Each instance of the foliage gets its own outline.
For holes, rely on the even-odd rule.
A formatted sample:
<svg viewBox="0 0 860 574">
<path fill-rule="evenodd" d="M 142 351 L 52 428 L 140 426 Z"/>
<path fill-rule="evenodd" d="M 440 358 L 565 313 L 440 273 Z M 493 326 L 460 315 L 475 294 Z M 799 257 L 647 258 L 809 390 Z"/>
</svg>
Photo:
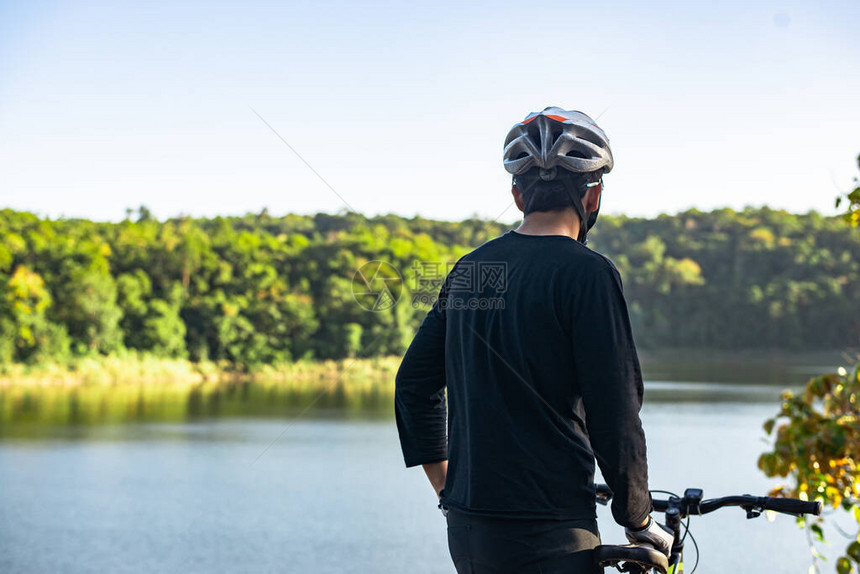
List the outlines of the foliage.
<svg viewBox="0 0 860 574">
<path fill-rule="evenodd" d="M 841 508 L 848 512 L 860 523 L 860 413 L 860 361 L 851 372 L 841 369 L 836 373 L 819 376 L 810 380 L 802 394 L 796 395 L 788 391 L 784 393 L 781 409 L 777 417 L 765 422 L 764 429 L 769 434 L 775 434 L 774 450 L 762 454 L 758 463 L 767 476 L 792 477 L 794 486 L 779 486 L 772 491 L 771 496 L 785 496 L 809 500 L 818 500 L 835 509 Z M 860 566 L 860 524 L 858 531 L 837 564 L 839 573 L 856 571 Z M 811 528 L 819 540 L 824 540 L 820 516 Z"/>
<path fill-rule="evenodd" d="M 7 209 L 0 212 L 0 365 L 41 363 L 117 353 L 125 349 L 163 358 L 226 363 L 241 371 L 303 359 L 319 360 L 401 355 L 423 317 L 426 306 L 412 304 L 421 262 L 435 262 L 444 269 L 472 248 L 504 233 L 510 225 L 474 219 L 454 223 L 388 215 L 368 218 L 356 213 L 272 216 L 265 212 L 237 217 L 155 219 L 144 207 L 118 223 L 74 219 L 49 219 Z M 739 212 L 726 209 L 705 213 L 694 210 L 650 219 L 602 216 L 590 246 L 614 259 L 622 274 L 640 347 L 757 348 L 839 348 L 857 339 L 856 309 L 860 306 L 860 275 L 855 254 L 860 244 L 857 233 L 838 218 L 751 208 Z M 388 262 L 401 272 L 405 290 L 396 306 L 367 311 L 353 298 L 353 279 L 361 264 L 376 260 Z"/>
<path fill-rule="evenodd" d="M 855 188 L 843 197 L 839 196 L 836 200 L 836 208 L 840 207 L 842 201 L 847 199 L 848 206 L 846 211 L 843 216 L 848 223 L 853 226 L 860 226 L 860 178 L 855 177 L 854 182 Z M 859 154 L 857 160 L 860 169 L 860 156 Z"/>
</svg>

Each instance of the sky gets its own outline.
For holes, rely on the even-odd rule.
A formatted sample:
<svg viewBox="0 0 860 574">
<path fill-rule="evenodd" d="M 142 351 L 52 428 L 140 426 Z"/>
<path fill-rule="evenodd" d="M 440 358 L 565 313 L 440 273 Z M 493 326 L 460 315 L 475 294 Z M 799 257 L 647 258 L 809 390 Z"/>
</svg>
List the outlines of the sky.
<svg viewBox="0 0 860 574">
<path fill-rule="evenodd" d="M 56 2 L 0 0 L 0 206 L 52 216 L 120 220 L 129 208 L 145 205 L 157 216 L 240 214 L 268 209 L 271 214 L 353 211 L 456 220 L 475 215 L 508 222 L 518 219 L 501 159 L 504 136 L 525 114 L 553 105 L 580 110 L 596 118 L 611 140 L 616 168 L 605 179 L 602 212 L 646 217 L 685 210 L 766 205 L 795 212 L 835 213 L 834 198 L 851 187 L 860 151 L 860 2 L 853 0 L 810 2 L 501 2 L 395 1 L 219 2 L 165 1 Z"/>
</svg>

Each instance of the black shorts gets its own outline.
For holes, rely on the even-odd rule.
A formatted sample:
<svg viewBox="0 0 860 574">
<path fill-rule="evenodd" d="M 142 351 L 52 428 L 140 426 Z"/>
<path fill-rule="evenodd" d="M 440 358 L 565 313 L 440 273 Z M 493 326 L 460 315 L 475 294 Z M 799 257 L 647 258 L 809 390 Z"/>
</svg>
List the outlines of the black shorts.
<svg viewBox="0 0 860 574">
<path fill-rule="evenodd" d="M 550 520 L 495 518 L 473 515 L 449 509 L 447 517 L 449 550 L 458 574 L 600 574 L 604 571 L 593 564 L 593 548 L 600 544 L 597 522 L 593 519 L 560 521 Z"/>
</svg>

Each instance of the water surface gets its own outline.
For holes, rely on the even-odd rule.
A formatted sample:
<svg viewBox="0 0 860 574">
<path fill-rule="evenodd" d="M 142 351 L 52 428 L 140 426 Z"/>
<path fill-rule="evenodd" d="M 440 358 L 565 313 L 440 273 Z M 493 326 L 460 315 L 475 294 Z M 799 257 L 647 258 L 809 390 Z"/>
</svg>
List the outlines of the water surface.
<svg viewBox="0 0 860 574">
<path fill-rule="evenodd" d="M 435 506 L 435 498 L 420 469 L 404 469 L 387 394 L 354 397 L 341 388 L 318 399 L 313 394 L 279 391 L 275 385 L 230 385 L 190 388 L 31 389 L 0 390 L 0 572 L 384 572 L 453 573 L 447 552 L 444 521 Z M 646 405 L 642 413 L 649 447 L 651 486 L 681 492 L 687 486 L 703 487 L 706 497 L 745 493 L 764 493 L 775 483 L 756 470 L 756 459 L 766 446 L 760 423 L 776 411 L 782 386 L 754 375 L 731 383 L 684 380 L 683 372 L 651 375 L 646 368 Z M 706 517 L 693 517 L 692 529 L 703 555 L 699 572 L 735 571 L 806 572 L 809 564 L 805 535 L 790 518 L 746 520 L 741 510 L 728 509 Z M 622 543 L 623 531 L 613 524 L 608 509 L 599 508 L 603 541 Z M 799 385 L 807 374 L 796 373 L 783 378 L 789 385 Z M 688 569 L 695 560 L 695 551 L 688 545 Z"/>
</svg>

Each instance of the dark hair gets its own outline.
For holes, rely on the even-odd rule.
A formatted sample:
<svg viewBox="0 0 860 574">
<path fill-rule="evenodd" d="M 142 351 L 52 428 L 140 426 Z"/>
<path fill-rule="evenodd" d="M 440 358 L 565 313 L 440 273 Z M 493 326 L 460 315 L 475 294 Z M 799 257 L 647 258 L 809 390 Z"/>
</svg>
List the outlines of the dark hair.
<svg viewBox="0 0 860 574">
<path fill-rule="evenodd" d="M 602 175 L 602 171 L 583 173 L 572 172 L 561 168 L 557 168 L 557 175 L 550 181 L 546 181 L 540 178 L 540 168 L 534 167 L 524 173 L 513 177 L 513 184 L 522 194 L 524 207 L 523 211 L 525 215 L 537 211 L 559 211 L 573 206 L 572 199 L 568 190 L 572 189 L 582 197 L 587 190 L 586 184 L 598 181 Z"/>
</svg>

